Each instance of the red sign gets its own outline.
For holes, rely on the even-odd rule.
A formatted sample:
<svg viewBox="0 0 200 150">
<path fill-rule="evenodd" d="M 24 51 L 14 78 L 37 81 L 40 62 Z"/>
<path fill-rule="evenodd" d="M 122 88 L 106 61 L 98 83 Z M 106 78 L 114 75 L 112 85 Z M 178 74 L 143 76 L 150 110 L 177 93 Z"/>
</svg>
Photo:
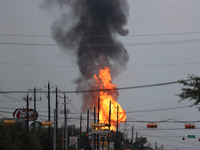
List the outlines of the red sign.
<svg viewBox="0 0 200 150">
<path fill-rule="evenodd" d="M 22 118 L 27 119 L 27 109 L 23 108 L 18 108 L 20 109 L 16 109 L 13 113 L 13 117 L 16 118 Z M 34 118 L 34 112 L 35 112 L 35 116 L 37 120 L 38 115 L 37 111 L 32 110 L 34 109 L 28 109 L 29 120 L 33 120 Z"/>
</svg>

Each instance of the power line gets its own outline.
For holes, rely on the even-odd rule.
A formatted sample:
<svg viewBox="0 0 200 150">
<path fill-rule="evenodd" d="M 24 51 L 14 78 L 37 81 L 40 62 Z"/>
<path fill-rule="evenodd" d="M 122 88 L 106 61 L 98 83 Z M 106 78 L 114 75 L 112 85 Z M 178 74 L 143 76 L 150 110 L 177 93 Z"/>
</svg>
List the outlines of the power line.
<svg viewBox="0 0 200 150">
<path fill-rule="evenodd" d="M 57 44 L 50 44 L 34 43 L 22 43 L 6 42 L 0 42 L 1 45 L 11 45 L 28 46 L 87 46 L 85 47 L 89 46 L 104 47 L 111 47 L 116 45 L 114 44 L 95 44 L 91 43 L 85 44 L 65 44 L 61 43 Z M 148 42 L 132 43 L 122 43 L 123 45 L 128 46 L 142 46 L 159 45 L 163 45 L 180 44 L 195 43 L 199 43 L 200 41 L 200 39 L 193 39 L 189 40 L 184 40 L 170 41 L 166 41 L 152 42 Z"/>
<path fill-rule="evenodd" d="M 141 123 L 196 123 L 200 122 L 200 120 L 194 121 L 195 120 L 191 121 L 185 121 L 171 120 L 164 120 L 158 121 L 150 120 L 152 121 L 147 120 L 143 121 L 145 120 L 138 121 L 140 120 L 134 121 L 129 120 L 127 122 L 131 123 L 129 122 Z"/>
<path fill-rule="evenodd" d="M 29 64 L 15 63 L 10 63 L 4 62 L 0 62 L 0 64 L 11 65 L 16 65 L 25 66 L 29 66 L 42 67 L 63 67 L 61 68 L 66 67 L 64 68 L 68 67 L 75 68 L 79 68 L 76 66 L 59 66 L 47 65 L 43 65 L 37 64 L 39 65 L 33 64 Z M 199 61 L 199 63 L 200 63 L 200 62 Z"/>
<path fill-rule="evenodd" d="M 190 105 L 188 105 L 184 106 L 172 107 L 160 109 L 147 110 L 135 111 L 128 111 L 125 113 L 132 113 L 145 112 L 158 111 L 168 110 L 173 109 L 183 108 L 190 107 Z"/>
<path fill-rule="evenodd" d="M 79 93 L 94 92 L 107 91 L 122 90 L 132 89 L 143 88 L 151 87 L 162 86 L 166 85 L 175 84 L 179 83 L 179 81 L 175 81 L 171 82 L 168 82 L 155 84 L 145 85 L 140 86 L 126 87 L 119 88 L 107 89 L 102 89 L 92 90 L 88 90 L 72 91 L 58 91 L 58 93 Z M 3 91 L 5 92 L 0 91 L 0 95 L 2 93 L 27 93 L 27 91 Z M 38 93 L 47 93 L 47 91 L 46 91 L 40 90 L 42 91 L 38 91 Z M 190 81 L 194 79 L 189 79 L 187 80 L 182 80 L 185 81 Z M 50 91 L 50 93 L 55 93 L 55 91 Z M 33 91 L 29 91 L 28 93 L 33 93 Z"/>
<path fill-rule="evenodd" d="M 126 106 L 122 108 L 131 108 L 129 107 L 134 108 L 134 107 L 137 108 L 143 106 L 157 105 L 166 103 L 175 102 L 177 102 L 173 100 L 171 101 L 166 101 L 158 103 L 151 103 L 140 105 Z"/>
<path fill-rule="evenodd" d="M 0 62 L 0 64 L 5 65 L 13 65 L 26 66 L 41 67 L 53 67 L 58 68 L 56 67 L 60 68 L 58 67 L 63 68 L 78 68 L 78 66 L 58 66 L 60 65 L 56 66 L 54 65 L 50 65 L 34 64 L 30 64 L 14 63 L 4 62 Z M 167 66 L 173 66 L 188 65 L 193 65 L 200 64 L 200 62 L 191 62 L 189 63 L 182 63 L 166 64 L 158 64 L 146 65 L 142 65 L 126 66 L 127 67 L 152 67 Z"/>
<path fill-rule="evenodd" d="M 157 33 L 149 34 L 132 34 L 124 36 L 119 36 L 122 37 L 132 37 L 136 36 L 134 37 L 141 36 L 161 36 L 176 35 L 185 35 L 196 34 L 200 34 L 200 32 L 196 31 L 198 32 L 185 32 L 169 33 L 159 33 L 155 34 Z M 44 35 L 40 34 L 42 35 L 31 34 L 33 35 L 29 34 L 6 34 L 2 33 L 1 35 L 0 33 L 0 36 L 14 36 L 29 37 L 52 37 L 52 35 Z M 92 36 L 80 36 L 83 37 L 98 37 L 100 38 L 103 37 L 101 38 L 106 37 L 111 37 L 111 35 L 96 35 Z M 66 36 L 53 36 L 56 37 L 68 37 Z"/>
</svg>

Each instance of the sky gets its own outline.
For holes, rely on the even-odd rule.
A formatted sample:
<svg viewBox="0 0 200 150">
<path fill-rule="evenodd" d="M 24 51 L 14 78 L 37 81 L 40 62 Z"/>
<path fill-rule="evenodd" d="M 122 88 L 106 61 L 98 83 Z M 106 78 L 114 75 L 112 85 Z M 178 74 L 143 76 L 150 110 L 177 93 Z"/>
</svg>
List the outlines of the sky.
<svg viewBox="0 0 200 150">
<path fill-rule="evenodd" d="M 200 75 L 199 67 L 200 63 L 199 58 L 200 52 L 199 48 L 200 44 L 200 0 L 195 0 L 128 0 L 129 10 L 128 22 L 125 28 L 129 30 L 129 34 L 125 37 L 117 36 L 117 39 L 123 43 L 128 52 L 130 58 L 127 65 L 127 69 L 122 72 L 112 81 L 118 88 L 125 87 L 131 87 L 171 82 L 188 78 L 188 74 Z M 76 64 L 76 60 L 63 52 L 51 36 L 51 26 L 60 14 L 58 7 L 52 8 L 49 10 L 41 8 L 42 0 L 2 0 L 0 7 L 0 90 L 5 91 L 30 91 L 35 87 L 38 89 L 47 90 L 48 80 L 51 84 L 51 91 L 55 91 L 56 85 L 60 91 L 74 91 L 76 87 L 73 81 L 79 76 L 79 70 Z M 145 136 L 154 148 L 156 141 L 158 146 L 164 145 L 164 149 L 198 149 L 200 134 L 198 134 L 200 123 L 195 123 L 198 129 L 192 130 L 188 130 L 184 129 L 184 121 L 199 121 L 199 112 L 197 106 L 189 107 L 185 107 L 193 104 L 193 101 L 185 100 L 179 103 L 180 98 L 175 95 L 180 93 L 183 86 L 180 84 L 170 84 L 168 85 L 142 88 L 122 90 L 119 90 L 119 97 L 118 102 L 127 113 L 127 127 L 124 123 L 120 125 L 120 131 L 125 132 L 126 130 L 130 140 L 132 125 L 134 125 L 134 134 L 137 130 L 140 136 Z M 26 103 L 23 99 L 28 93 L 12 93 L 8 94 L 0 94 L 0 114 L 1 118 L 7 117 L 12 118 L 12 112 L 18 108 L 26 107 Z M 81 96 L 74 93 L 68 93 L 67 96 L 70 100 L 67 106 L 70 112 L 68 117 L 80 118 L 81 108 Z M 37 93 L 38 100 L 42 97 L 42 101 L 37 101 L 37 109 L 40 121 L 47 119 L 48 112 L 47 99 L 47 95 L 43 94 Z M 63 94 L 59 94 L 59 105 L 60 115 L 59 124 L 63 124 Z M 148 122 L 164 121 L 158 124 L 158 129 L 147 129 L 146 126 Z M 51 94 L 51 117 L 55 106 L 55 94 Z M 71 119 L 68 124 L 75 124 L 79 127 L 79 119 Z M 190 139 L 186 137 L 189 135 L 195 135 L 196 139 Z M 31 101 L 28 106 L 33 109 L 33 102 Z M 181 140 L 183 136 L 187 139 L 185 141 Z M 86 118 L 85 112 L 82 112 L 84 117 Z M 22 46 L 15 43 L 23 43 Z M 33 97 L 32 92 L 28 96 Z M 86 120 L 82 124 L 86 126 Z M 47 44 L 43 46 L 39 44 Z M 174 123 L 178 121 L 182 123 Z"/>
</svg>

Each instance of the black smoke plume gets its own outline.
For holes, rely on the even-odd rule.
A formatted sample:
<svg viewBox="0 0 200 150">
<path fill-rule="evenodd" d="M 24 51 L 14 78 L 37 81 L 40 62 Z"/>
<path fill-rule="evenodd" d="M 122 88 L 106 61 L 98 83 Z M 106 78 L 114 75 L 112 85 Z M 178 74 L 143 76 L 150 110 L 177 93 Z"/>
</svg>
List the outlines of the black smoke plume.
<svg viewBox="0 0 200 150">
<path fill-rule="evenodd" d="M 124 29 L 124 27 L 127 23 L 127 19 L 129 7 L 126 0 L 45 0 L 44 5 L 49 6 L 58 6 L 62 13 L 61 14 L 51 27 L 52 35 L 54 39 L 62 48 L 66 52 L 76 56 L 76 62 L 79 67 L 80 71 L 80 76 L 74 81 L 77 85 L 77 90 L 89 90 L 93 88 L 94 84 L 94 74 L 98 74 L 100 69 L 105 67 L 109 67 L 111 71 L 112 78 L 116 77 L 122 70 L 126 68 L 126 65 L 129 59 L 127 52 L 123 45 L 116 37 L 118 35 L 124 36 L 128 34 L 128 30 Z M 95 102 L 96 96 L 99 93 L 83 93 L 83 105 L 82 109 L 84 110 L 92 106 Z"/>
</svg>

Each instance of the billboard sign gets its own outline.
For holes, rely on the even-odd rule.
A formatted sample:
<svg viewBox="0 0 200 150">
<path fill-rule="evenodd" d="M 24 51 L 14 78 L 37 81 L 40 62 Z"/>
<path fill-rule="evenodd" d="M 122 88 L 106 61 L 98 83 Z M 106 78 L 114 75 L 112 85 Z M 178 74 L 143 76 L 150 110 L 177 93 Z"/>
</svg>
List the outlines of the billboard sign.
<svg viewBox="0 0 200 150">
<path fill-rule="evenodd" d="M 13 113 L 13 116 L 14 118 L 27 119 L 27 109 L 23 108 L 18 108 L 20 109 L 16 109 Z M 36 118 L 37 120 L 38 115 L 37 111 L 35 111 L 32 109 L 28 109 L 29 120 L 34 120 L 34 113 Z"/>
</svg>

